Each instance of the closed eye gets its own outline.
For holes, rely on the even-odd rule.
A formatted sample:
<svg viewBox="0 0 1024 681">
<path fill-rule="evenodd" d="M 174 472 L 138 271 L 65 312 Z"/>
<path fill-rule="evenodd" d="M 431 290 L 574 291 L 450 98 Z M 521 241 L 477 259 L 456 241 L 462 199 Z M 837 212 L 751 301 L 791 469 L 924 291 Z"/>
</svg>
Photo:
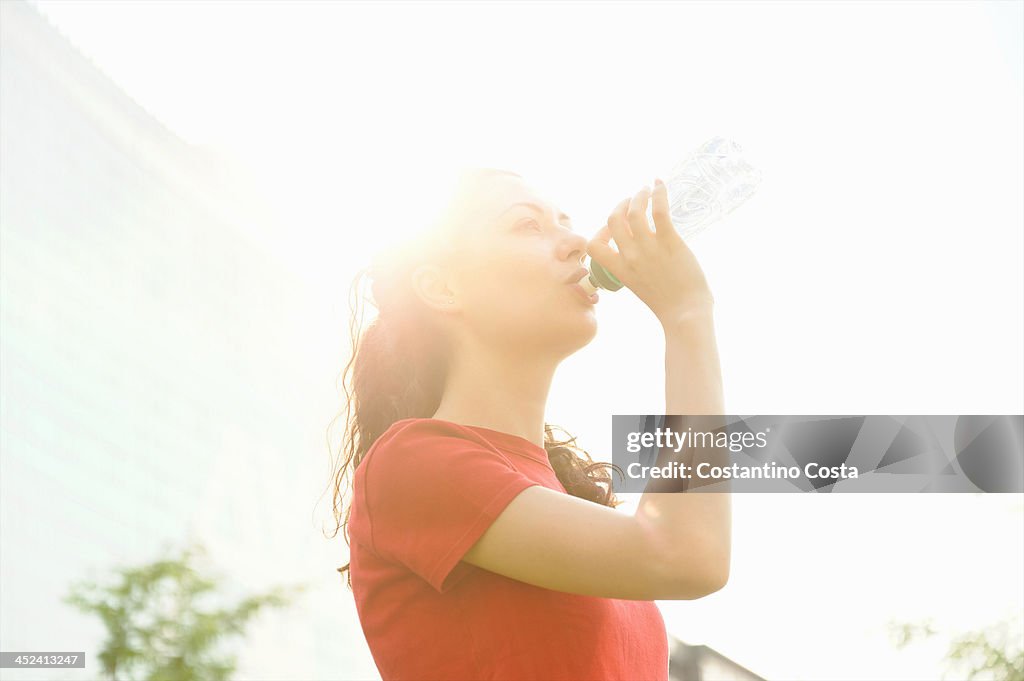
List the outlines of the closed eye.
<svg viewBox="0 0 1024 681">
<path fill-rule="evenodd" d="M 535 220 L 533 218 L 524 220 L 517 225 L 519 227 L 528 226 L 539 231 L 543 231 L 543 227 Z M 570 231 L 575 231 L 571 223 L 567 224 L 559 225 Z"/>
</svg>

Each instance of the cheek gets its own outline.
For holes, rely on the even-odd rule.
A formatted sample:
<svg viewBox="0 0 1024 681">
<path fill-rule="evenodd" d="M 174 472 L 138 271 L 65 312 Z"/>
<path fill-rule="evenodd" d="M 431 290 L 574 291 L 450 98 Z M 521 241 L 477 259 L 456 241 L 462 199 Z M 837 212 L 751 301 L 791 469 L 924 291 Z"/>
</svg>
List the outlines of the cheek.
<svg viewBox="0 0 1024 681">
<path fill-rule="evenodd" d="M 497 273 L 495 279 L 473 292 L 472 300 L 474 309 L 480 312 L 480 317 L 489 319 L 500 324 L 503 319 L 514 319 L 521 320 L 525 317 L 542 315 L 553 307 L 552 291 L 543 289 L 535 279 L 523 278 L 520 273 Z"/>
<path fill-rule="evenodd" d="M 560 305 L 558 295 L 570 291 L 559 291 L 557 283 L 550 281 L 550 272 L 533 271 L 525 265 L 496 262 L 472 290 L 471 301 L 475 319 L 490 326 L 506 328 L 533 322 L 550 315 L 559 313 Z"/>
<path fill-rule="evenodd" d="M 551 256 L 539 247 L 514 242 L 496 244 L 476 257 L 472 269 L 472 288 L 490 293 L 520 291 L 526 296 L 530 290 L 537 290 L 551 285 L 551 265 L 549 261 Z"/>
<path fill-rule="evenodd" d="M 561 286 L 553 276 L 552 257 L 549 245 L 526 240 L 514 241 L 500 241 L 478 250 L 467 273 L 469 277 L 467 297 L 472 303 L 477 319 L 487 319 L 491 324 L 501 325 L 502 319 L 514 318 L 520 320 L 558 312 L 560 296 L 572 292 Z"/>
</svg>

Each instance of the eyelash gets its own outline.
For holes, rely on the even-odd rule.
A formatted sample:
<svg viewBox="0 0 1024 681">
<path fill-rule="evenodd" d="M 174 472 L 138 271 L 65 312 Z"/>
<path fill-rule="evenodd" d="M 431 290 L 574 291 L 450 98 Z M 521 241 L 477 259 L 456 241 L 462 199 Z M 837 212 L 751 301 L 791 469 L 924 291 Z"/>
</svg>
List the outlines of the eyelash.
<svg viewBox="0 0 1024 681">
<path fill-rule="evenodd" d="M 520 226 L 530 223 L 536 227 L 536 231 L 540 232 L 544 230 L 541 225 L 534 219 L 530 218 L 520 222 Z M 568 229 L 572 229 L 569 225 L 563 225 Z"/>
</svg>

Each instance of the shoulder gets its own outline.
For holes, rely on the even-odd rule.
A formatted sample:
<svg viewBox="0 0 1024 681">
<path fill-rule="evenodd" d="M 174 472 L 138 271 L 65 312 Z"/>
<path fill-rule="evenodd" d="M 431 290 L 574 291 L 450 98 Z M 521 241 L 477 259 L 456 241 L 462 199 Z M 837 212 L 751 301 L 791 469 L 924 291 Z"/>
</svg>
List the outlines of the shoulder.
<svg viewBox="0 0 1024 681">
<path fill-rule="evenodd" d="M 378 442 L 384 443 L 397 441 L 401 442 L 413 439 L 456 437 L 462 437 L 473 434 L 469 430 L 455 423 L 426 417 L 413 417 L 399 420 L 395 422 L 378 438 Z"/>
<path fill-rule="evenodd" d="M 377 469 L 399 467 L 416 467 L 420 464 L 435 466 L 440 462 L 451 464 L 462 461 L 487 459 L 513 467 L 510 459 L 485 438 L 472 430 L 451 422 L 435 419 L 418 417 L 403 419 L 395 422 L 376 439 L 364 458 L 367 465 Z"/>
<path fill-rule="evenodd" d="M 478 433 L 461 425 L 447 421 L 421 417 L 398 420 L 394 423 L 378 437 L 369 450 L 366 456 L 383 451 L 421 451 L 425 449 L 449 449 L 453 446 L 459 448 L 483 449 L 496 452 L 495 447 Z"/>
<path fill-rule="evenodd" d="M 455 423 L 423 418 L 396 421 L 372 445 L 358 468 L 356 485 L 361 491 L 363 503 L 379 511 L 383 508 L 388 513 L 409 515 L 404 522 L 425 523 L 429 514 L 451 511 L 448 507 L 461 505 L 465 512 L 473 511 L 475 506 L 486 506 L 494 490 L 527 479 L 510 458 L 486 440 L 483 436 Z"/>
</svg>

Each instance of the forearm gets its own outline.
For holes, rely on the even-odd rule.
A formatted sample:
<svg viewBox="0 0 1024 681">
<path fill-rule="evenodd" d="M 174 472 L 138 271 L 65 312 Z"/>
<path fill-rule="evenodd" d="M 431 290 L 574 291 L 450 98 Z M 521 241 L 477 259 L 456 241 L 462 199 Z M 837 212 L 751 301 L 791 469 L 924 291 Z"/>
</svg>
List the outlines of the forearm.
<svg viewBox="0 0 1024 681">
<path fill-rule="evenodd" d="M 712 582 L 728 576 L 731 518 L 730 493 L 675 492 L 671 493 L 644 492 L 638 505 L 637 516 L 649 527 L 679 571 L 708 576 Z M 665 336 L 666 415 L 708 416 L 693 421 L 703 432 L 724 425 L 724 402 L 720 363 L 714 329 L 713 313 L 710 308 L 667 322 L 663 321 Z M 716 465 L 728 465 L 728 450 L 711 446 L 686 448 L 671 456 L 686 466 L 692 477 L 701 461 Z M 687 489 L 708 483 L 690 478 Z M 714 481 L 717 489 L 729 483 Z"/>
<path fill-rule="evenodd" d="M 662 323 L 665 337 L 666 414 L 703 415 L 721 415 L 724 410 L 723 390 L 720 363 L 714 327 L 713 309 L 704 309 Z"/>
</svg>

